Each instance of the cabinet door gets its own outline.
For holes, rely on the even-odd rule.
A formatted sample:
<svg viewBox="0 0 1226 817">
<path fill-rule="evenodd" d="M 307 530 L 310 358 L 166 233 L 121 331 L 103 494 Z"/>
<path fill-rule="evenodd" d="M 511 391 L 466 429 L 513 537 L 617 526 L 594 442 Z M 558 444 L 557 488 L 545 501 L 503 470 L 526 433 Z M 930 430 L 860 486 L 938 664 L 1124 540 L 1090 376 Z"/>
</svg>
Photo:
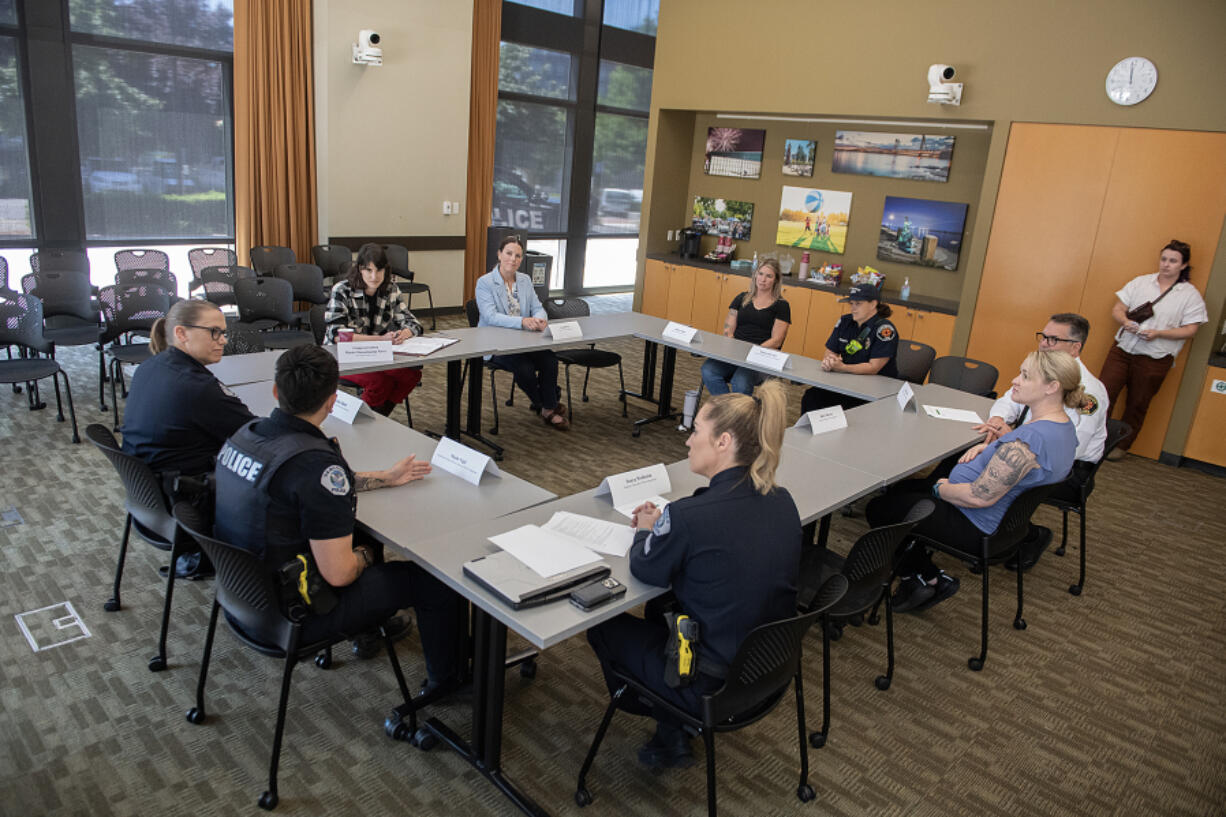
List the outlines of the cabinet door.
<svg viewBox="0 0 1226 817">
<path fill-rule="evenodd" d="M 812 290 L 804 287 L 784 286 L 782 290 L 782 298 L 787 301 L 791 315 L 791 323 L 782 350 L 790 354 L 804 354 L 807 323 L 808 324 Z"/>
<path fill-rule="evenodd" d="M 719 299 L 724 275 L 707 269 L 695 268 L 691 321 L 690 325 L 701 330 L 716 333 L 721 332 L 726 309 Z"/>
<path fill-rule="evenodd" d="M 913 333 L 910 339 L 932 346 L 936 351 L 937 357 L 948 355 L 951 346 L 956 316 L 940 313 L 925 311 L 913 310 L 915 314 L 915 321 Z"/>
<path fill-rule="evenodd" d="M 667 307 L 665 316 L 667 320 L 689 325 L 691 321 L 693 294 L 696 269 L 692 267 L 671 265 Z"/>
<path fill-rule="evenodd" d="M 721 287 L 719 297 L 717 327 L 711 331 L 722 332 L 725 318 L 729 310 L 728 308 L 737 294 L 747 291 L 749 282 L 748 278 L 724 272 L 721 276 Z"/>
<path fill-rule="evenodd" d="M 805 333 L 803 351 L 804 356 L 820 360 L 825 354 L 825 344 L 843 311 L 843 305 L 838 303 L 839 294 L 815 289 L 810 291 L 810 303 L 808 319 Z"/>
<path fill-rule="evenodd" d="M 664 318 L 667 312 L 670 280 L 670 265 L 658 260 L 647 259 L 645 263 L 645 270 L 643 294 L 640 311 L 644 314 Z"/>
<path fill-rule="evenodd" d="M 911 308 L 892 305 L 892 311 L 890 319 L 894 324 L 900 339 L 921 341 L 914 336 L 916 330 L 916 310 Z"/>
</svg>

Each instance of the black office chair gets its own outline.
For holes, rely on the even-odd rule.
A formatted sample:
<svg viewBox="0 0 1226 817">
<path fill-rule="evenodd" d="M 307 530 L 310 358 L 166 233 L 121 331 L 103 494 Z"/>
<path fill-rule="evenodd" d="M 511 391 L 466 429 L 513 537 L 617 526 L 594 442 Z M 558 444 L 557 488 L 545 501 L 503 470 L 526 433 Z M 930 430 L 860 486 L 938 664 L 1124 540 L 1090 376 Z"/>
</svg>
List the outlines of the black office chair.
<svg viewBox="0 0 1226 817">
<path fill-rule="evenodd" d="M 810 612 L 759 626 L 746 636 L 731 663 L 724 686 L 712 693 L 702 696 L 702 715 L 696 716 L 663 699 L 632 676 L 615 670 L 620 685 L 613 694 L 578 776 L 575 801 L 581 807 L 592 803 L 592 795 L 585 785 L 585 780 L 614 713 L 626 694 L 636 695 L 654 709 L 668 712 L 671 717 L 703 737 L 706 755 L 708 815 L 716 816 L 715 748 L 714 733 L 738 730 L 763 718 L 782 700 L 791 685 L 795 690 L 801 769 L 797 795 L 802 802 L 812 801 L 816 795 L 808 780 L 808 760 L 803 692 L 802 641 L 807 630 L 822 613 L 841 599 L 847 588 L 847 579 L 837 574 L 819 589 Z"/>
<path fill-rule="evenodd" d="M 121 342 L 125 335 L 140 334 L 147 336 L 156 320 L 165 316 L 171 305 L 170 294 L 158 285 L 123 287 L 116 285 L 102 288 L 99 297 L 103 306 L 104 330 L 99 338 L 109 362 L 114 430 L 120 431 L 116 383 L 121 384 L 123 398 L 127 395 L 122 369 L 123 364 L 136 366 L 153 356 L 148 342 Z"/>
<path fill-rule="evenodd" d="M 35 273 L 50 271 L 83 273 L 88 279 L 90 271 L 89 258 L 83 249 L 49 249 L 32 253 L 29 260 L 31 271 Z"/>
<path fill-rule="evenodd" d="M 859 620 L 870 608 L 874 609 L 884 598 L 886 622 L 887 672 L 876 677 L 875 684 L 880 691 L 888 690 L 892 681 L 895 662 L 892 611 L 890 592 L 900 545 L 913 528 L 933 512 L 935 503 L 925 498 L 912 507 L 902 522 L 869 530 L 857 540 L 845 558 L 825 547 L 808 547 L 802 556 L 800 591 L 798 595 L 798 609 L 807 611 L 818 589 L 833 576 L 841 575 L 848 580 L 848 589 L 838 603 L 828 608 L 823 617 L 823 726 L 808 737 L 813 748 L 823 748 L 829 735 L 831 679 L 830 660 L 831 644 L 841 633 L 843 622 Z M 876 615 L 869 617 L 869 623 L 877 624 Z"/>
<path fill-rule="evenodd" d="M 320 267 L 313 264 L 294 264 L 279 265 L 273 272 L 273 276 L 291 282 L 294 302 L 305 302 L 313 305 L 304 310 L 298 310 L 293 313 L 293 324 L 300 326 L 305 322 L 309 322 L 309 316 L 312 308 L 316 306 L 321 308 L 329 302 L 329 296 L 323 285 L 323 273 Z"/>
<path fill-rule="evenodd" d="M 170 271 L 169 257 L 166 252 L 154 249 L 124 249 L 116 252 L 114 256 L 117 272 L 140 269 Z"/>
<path fill-rule="evenodd" d="M 234 288 L 239 314 L 237 328 L 259 331 L 265 347 L 272 349 L 287 349 L 299 345 L 315 343 L 312 331 L 288 329 L 293 317 L 293 287 L 289 281 L 271 276 L 235 280 Z"/>
<path fill-rule="evenodd" d="M 168 509 L 160 478 L 141 460 L 122 451 L 113 434 L 103 425 L 95 423 L 86 427 L 86 436 L 108 458 L 124 485 L 126 518 L 116 566 L 112 597 L 105 602 L 104 609 L 107 613 L 122 610 L 120 589 L 130 535 L 134 527 L 139 536 L 154 547 L 169 554 L 169 562 L 157 652 L 148 662 L 149 671 L 160 672 L 167 667 L 167 636 L 174 589 L 176 563 L 179 556 L 194 549 L 191 539 L 180 534 Z"/>
<path fill-rule="evenodd" d="M 1018 546 L 1027 533 L 1031 516 L 1052 489 L 1052 485 L 1041 485 L 1029 489 L 1020 494 L 1008 508 L 995 533 L 982 536 L 980 552 L 970 552 L 924 536 L 914 535 L 918 545 L 925 545 L 949 554 L 969 564 L 972 570 L 981 574 L 982 587 L 981 648 L 979 656 L 968 659 L 968 667 L 974 671 L 981 671 L 988 653 L 989 566 L 1005 562 L 1016 555 Z M 1023 613 L 1024 600 L 1023 579 L 1025 570 L 1015 570 L 1017 577 L 1017 605 L 1013 625 L 1015 629 L 1024 630 L 1027 626 Z"/>
<path fill-rule="evenodd" d="M 431 332 L 437 329 L 431 290 L 429 285 L 415 281 L 415 274 L 409 267 L 408 251 L 404 246 L 396 244 L 382 245 L 388 258 L 390 272 L 403 280 L 396 283 L 401 292 L 406 294 L 406 305 L 411 310 L 411 302 L 413 294 L 425 293 L 428 298 L 429 307 L 431 311 Z"/>
<path fill-rule="evenodd" d="M 248 267 L 237 265 L 228 266 L 214 266 L 203 268 L 199 274 L 199 286 L 203 289 L 205 298 L 220 307 L 229 305 L 233 306 L 237 305 L 234 289 L 237 281 L 246 278 L 256 278 L 255 271 Z"/>
<path fill-rule="evenodd" d="M 41 354 L 50 355 L 53 345 L 43 337 L 43 318 L 41 301 L 35 296 L 17 293 L 6 289 L 0 289 L 0 346 L 17 346 L 24 356 L 0 361 L 0 382 L 15 385 L 23 383 L 30 384 L 48 377 L 53 378 L 59 422 L 65 422 L 58 379 L 63 378 L 73 429 L 72 443 L 79 443 L 80 438 L 67 374 L 53 358 L 35 356 Z M 32 384 L 27 388 L 31 409 L 38 408 L 36 392 Z"/>
<path fill-rule="evenodd" d="M 316 244 L 311 250 L 311 261 L 324 272 L 324 285 L 330 287 L 349 273 L 349 266 L 353 261 L 353 251 L 343 244 Z"/>
<path fill-rule="evenodd" d="M 43 337 L 53 344 L 50 354 L 55 357 L 55 346 L 94 346 L 99 352 L 99 372 L 98 395 L 100 411 L 108 411 L 104 396 L 105 360 L 99 343 L 100 325 L 100 305 L 96 300 L 87 274 L 77 270 L 43 270 L 22 276 L 21 284 L 23 293 L 38 297 L 42 303 Z"/>
<path fill-rule="evenodd" d="M 204 723 L 206 716 L 204 692 L 219 611 L 225 610 L 227 624 L 238 640 L 258 652 L 284 660 L 270 765 L 268 788 L 257 801 L 261 809 L 270 810 L 278 805 L 277 775 L 293 669 L 297 663 L 329 649 L 346 636 L 336 635 L 320 641 L 303 643 L 300 630 L 309 614 L 301 604 L 283 604 L 278 584 L 269 570 L 255 555 L 204 533 L 211 525 L 195 507 L 186 503 L 177 503 L 173 513 L 179 524 L 200 546 L 213 563 L 216 571 L 216 591 L 205 641 L 196 694 L 196 704 L 187 713 L 187 722 L 198 725 Z M 391 639 L 385 630 L 381 632 L 409 720 L 408 726 L 397 727 L 395 737 L 406 738 L 417 732 L 415 708 Z"/>
<path fill-rule="evenodd" d="M 997 368 L 986 362 L 958 356 L 943 356 L 932 361 L 928 382 L 987 397 L 996 398 L 994 387 L 999 376 Z"/>
<path fill-rule="evenodd" d="M 192 279 L 189 285 L 189 293 L 204 286 L 201 277 L 202 271 L 207 268 L 216 266 L 231 267 L 239 265 L 236 253 L 232 250 L 224 247 L 197 247 L 188 250 L 188 261 L 192 271 Z"/>
<path fill-rule="evenodd" d="M 295 252 L 289 247 L 275 245 L 253 246 L 249 252 L 250 264 L 258 276 L 271 275 L 278 266 L 285 264 L 292 264 L 296 262 Z"/>
<path fill-rule="evenodd" d="M 556 357 L 565 367 L 568 418 L 574 422 L 569 371 L 571 365 L 583 366 L 585 370 L 582 398 L 583 403 L 589 401 L 587 390 L 591 369 L 617 367 L 620 381 L 619 399 L 622 404 L 622 417 L 628 417 L 625 385 L 621 356 L 614 352 L 596 349 L 593 342 L 588 349 L 566 349 L 555 352 Z M 590 308 L 587 302 L 580 298 L 556 300 L 547 298 L 543 305 L 549 319 L 566 319 L 590 316 Z"/>
<path fill-rule="evenodd" d="M 922 384 L 927 376 L 936 356 L 935 349 L 928 345 L 914 341 L 906 340 L 898 340 L 896 363 L 899 378 L 916 384 Z"/>
<path fill-rule="evenodd" d="M 488 369 L 490 377 L 491 403 L 494 415 L 494 421 L 492 426 L 489 430 L 491 434 L 497 434 L 499 429 L 499 417 L 496 391 L 495 372 L 500 371 L 511 373 L 510 369 L 497 363 L 493 359 L 484 361 L 484 365 Z M 476 327 L 480 318 L 479 310 L 475 300 L 468 300 L 465 305 L 466 316 L 470 327 Z M 513 406 L 515 385 L 513 377 L 509 396 L 506 401 L 505 406 Z M 467 361 L 461 381 L 467 382 Z M 539 406 L 532 406 L 533 411 L 539 411 Z"/>
<path fill-rule="evenodd" d="M 1107 423 L 1107 434 L 1102 457 L 1082 480 L 1077 479 L 1075 470 L 1064 484 L 1056 486 L 1044 502 L 1062 511 L 1062 537 L 1060 546 L 1054 551 L 1057 556 L 1065 555 L 1068 538 L 1069 512 L 1077 513 L 1080 518 L 1080 571 L 1077 583 L 1069 586 L 1068 593 L 1078 597 L 1084 589 L 1086 571 L 1087 519 L 1087 501 L 1094 488 L 1096 473 L 1108 454 L 1115 448 L 1120 441 L 1131 433 L 1131 427 L 1121 420 L 1109 419 Z"/>
<path fill-rule="evenodd" d="M 261 352 L 266 350 L 260 332 L 232 327 L 227 330 L 227 342 L 223 351 L 223 356 Z"/>
<path fill-rule="evenodd" d="M 177 276 L 170 271 L 151 268 L 131 268 L 117 272 L 114 285 L 121 289 L 152 286 L 161 288 L 166 292 L 172 305 L 179 300 L 177 286 Z"/>
</svg>

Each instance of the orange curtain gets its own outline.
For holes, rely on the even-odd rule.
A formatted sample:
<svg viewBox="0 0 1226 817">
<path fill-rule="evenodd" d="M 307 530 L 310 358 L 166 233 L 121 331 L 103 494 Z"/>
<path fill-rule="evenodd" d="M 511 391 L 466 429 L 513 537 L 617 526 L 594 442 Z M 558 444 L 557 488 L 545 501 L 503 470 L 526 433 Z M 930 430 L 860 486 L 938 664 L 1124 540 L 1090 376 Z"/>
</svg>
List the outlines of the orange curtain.
<svg viewBox="0 0 1226 817">
<path fill-rule="evenodd" d="M 464 291 L 466 300 L 473 297 L 476 281 L 485 271 L 485 240 L 492 204 L 492 190 L 495 146 L 501 17 L 501 0 L 474 0 L 468 151 L 465 275 Z"/>
<path fill-rule="evenodd" d="M 236 250 L 242 263 L 247 264 L 251 246 L 278 245 L 291 247 L 300 261 L 310 259 L 310 249 L 317 239 L 317 215 L 312 54 L 312 0 L 234 0 L 234 106 Z"/>
</svg>

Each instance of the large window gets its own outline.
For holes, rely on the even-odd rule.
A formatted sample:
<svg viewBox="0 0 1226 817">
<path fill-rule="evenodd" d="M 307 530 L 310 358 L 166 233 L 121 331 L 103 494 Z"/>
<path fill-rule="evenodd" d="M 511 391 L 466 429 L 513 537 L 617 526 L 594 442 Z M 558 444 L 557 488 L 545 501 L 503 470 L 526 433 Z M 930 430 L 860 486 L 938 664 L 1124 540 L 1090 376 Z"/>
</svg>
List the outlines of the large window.
<svg viewBox="0 0 1226 817">
<path fill-rule="evenodd" d="M 603 4 L 574 0 L 519 0 L 504 4 L 491 224 L 525 230 L 532 248 L 554 254 L 551 288 L 571 294 L 632 288 L 638 242 L 658 0 L 604 0 Z"/>
<path fill-rule="evenodd" d="M 29 239 L 34 237 L 34 230 L 25 109 L 22 92 L 21 74 L 17 57 L 17 39 L 13 37 L 0 37 L 0 240 Z M 12 4 L 0 3 L 0 22 L 14 15 Z"/>
</svg>

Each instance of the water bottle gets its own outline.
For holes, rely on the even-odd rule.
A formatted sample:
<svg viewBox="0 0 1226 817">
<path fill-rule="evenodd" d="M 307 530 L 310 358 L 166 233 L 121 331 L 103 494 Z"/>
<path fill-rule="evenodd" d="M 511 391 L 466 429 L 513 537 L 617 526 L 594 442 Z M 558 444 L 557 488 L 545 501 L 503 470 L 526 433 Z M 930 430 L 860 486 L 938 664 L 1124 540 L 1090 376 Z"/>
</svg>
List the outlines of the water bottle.
<svg viewBox="0 0 1226 817">
<path fill-rule="evenodd" d="M 752 264 L 752 270 L 756 272 L 758 265 L 758 254 L 756 250 L 753 255 Z"/>
<path fill-rule="evenodd" d="M 810 253 L 806 251 L 802 253 L 798 276 L 802 280 L 807 279 L 808 275 L 810 260 Z"/>
<path fill-rule="evenodd" d="M 909 277 L 904 279 L 904 283 L 900 291 L 900 299 L 905 301 L 909 299 L 910 292 Z"/>
</svg>

